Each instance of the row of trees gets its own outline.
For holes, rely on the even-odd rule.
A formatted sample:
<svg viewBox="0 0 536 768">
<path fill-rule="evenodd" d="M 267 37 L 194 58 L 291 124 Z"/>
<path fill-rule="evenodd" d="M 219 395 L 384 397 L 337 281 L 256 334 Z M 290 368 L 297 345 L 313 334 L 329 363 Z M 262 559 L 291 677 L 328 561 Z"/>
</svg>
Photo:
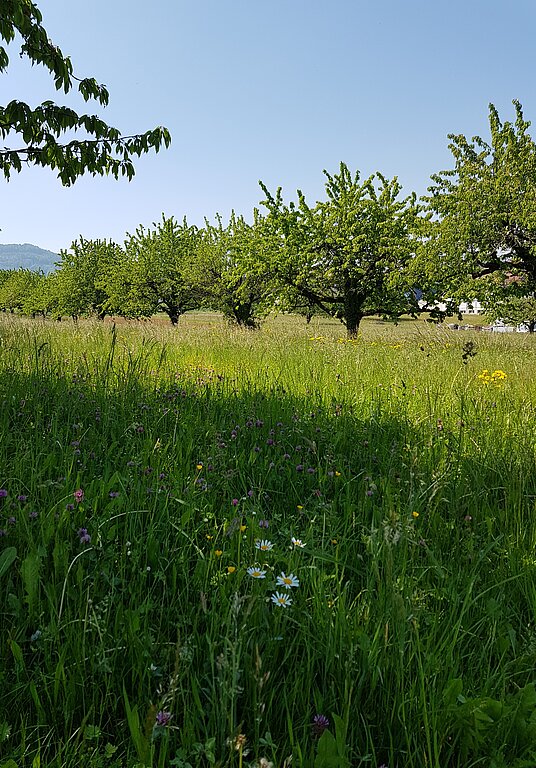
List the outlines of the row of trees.
<svg viewBox="0 0 536 768">
<path fill-rule="evenodd" d="M 165 217 L 151 229 L 139 228 L 122 246 L 106 241 L 78 240 L 62 255 L 58 270 L 48 277 L 20 271 L 0 274 L 0 306 L 7 310 L 56 316 L 115 313 L 140 318 L 164 310 L 174 324 L 187 309 L 210 305 L 243 326 L 254 327 L 272 306 L 310 314 L 321 311 L 342 320 L 351 336 L 357 333 L 361 319 L 371 313 L 393 318 L 428 310 L 441 318 L 436 302 L 449 296 L 448 312 L 452 312 L 460 299 L 479 298 L 492 316 L 536 326 L 536 150 L 519 102 L 515 102 L 516 121 L 502 123 L 493 104 L 489 108 L 490 140 L 450 135 L 454 167 L 433 177 L 428 196 L 418 201 L 414 195 L 401 199 L 398 181 L 377 174 L 363 181 L 342 163 L 338 174 L 326 174 L 326 199 L 311 206 L 299 190 L 296 202 L 285 203 L 280 189 L 273 194 L 264 186 L 264 216 L 255 211 L 251 224 L 235 215 L 225 227 L 220 219 L 200 229 Z M 54 168 L 63 185 L 70 185 L 83 173 L 133 176 L 132 157 L 170 145 L 170 133 L 161 126 L 138 135 L 125 136 L 95 115 L 82 115 L 48 100 L 34 109 L 19 100 L 0 107 L 0 139 L 19 138 L 24 146 L 0 148 L 0 170 L 7 180 L 29 163 Z M 84 99 L 106 106 L 110 94 L 93 77 L 75 77 L 71 59 L 51 42 L 34 0 L 2 0 L 0 7 L 0 41 L 9 44 L 20 43 L 20 55 L 51 73 L 56 90 L 67 93 L 75 87 Z M 8 49 L 0 44 L 0 75 L 8 70 Z"/>
<path fill-rule="evenodd" d="M 399 181 L 377 174 L 364 180 L 342 163 L 337 174 L 326 173 L 326 199 L 311 206 L 299 190 L 296 201 L 285 202 L 280 188 L 272 194 L 263 183 L 263 213 L 255 209 L 251 222 L 233 214 L 225 225 L 220 217 L 200 228 L 166 217 L 149 229 L 140 226 L 121 246 L 113 242 L 78 239 L 69 250 L 61 252 L 57 271 L 46 277 L 21 270 L 0 275 L 0 308 L 31 314 L 145 317 L 164 311 L 175 325 L 183 313 L 201 307 L 212 307 L 240 325 L 254 328 L 271 309 L 299 312 L 309 317 L 319 311 L 343 321 L 349 336 L 356 336 L 362 318 L 375 314 L 390 318 L 427 311 L 437 318 L 454 313 L 460 300 L 478 298 L 493 316 L 528 324 L 533 331 L 536 323 L 536 151 L 520 104 L 515 101 L 516 121 L 502 123 L 494 106 L 490 107 L 490 144 L 479 137 L 469 141 L 463 136 L 450 136 L 455 168 L 435 175 L 427 198 L 402 197 Z M 448 297 L 447 311 L 440 311 L 437 303 Z"/>
</svg>

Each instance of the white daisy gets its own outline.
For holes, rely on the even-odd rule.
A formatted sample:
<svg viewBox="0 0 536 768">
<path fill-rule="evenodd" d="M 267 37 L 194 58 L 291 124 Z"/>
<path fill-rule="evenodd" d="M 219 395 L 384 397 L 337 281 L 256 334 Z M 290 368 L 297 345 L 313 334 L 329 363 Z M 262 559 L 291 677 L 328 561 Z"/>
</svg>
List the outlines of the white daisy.
<svg viewBox="0 0 536 768">
<path fill-rule="evenodd" d="M 258 579 L 264 579 L 266 575 L 266 571 L 262 570 L 255 566 L 254 566 L 247 568 L 247 573 L 252 577 Z"/>
<path fill-rule="evenodd" d="M 283 571 L 280 576 L 278 576 L 276 580 L 278 586 L 281 586 L 287 589 L 299 587 L 299 581 L 297 577 L 293 574 L 286 575 Z"/>
<path fill-rule="evenodd" d="M 273 549 L 273 545 L 270 541 L 263 539 L 261 540 L 256 540 L 255 543 L 255 547 L 260 550 L 263 551 L 269 551 Z"/>
<path fill-rule="evenodd" d="M 291 539 L 291 543 L 292 543 L 294 547 L 303 548 L 305 547 L 305 543 L 300 539 L 293 537 Z"/>
<path fill-rule="evenodd" d="M 271 595 L 271 601 L 276 605 L 282 607 L 286 607 L 292 604 L 291 598 L 285 593 L 276 592 Z"/>
</svg>

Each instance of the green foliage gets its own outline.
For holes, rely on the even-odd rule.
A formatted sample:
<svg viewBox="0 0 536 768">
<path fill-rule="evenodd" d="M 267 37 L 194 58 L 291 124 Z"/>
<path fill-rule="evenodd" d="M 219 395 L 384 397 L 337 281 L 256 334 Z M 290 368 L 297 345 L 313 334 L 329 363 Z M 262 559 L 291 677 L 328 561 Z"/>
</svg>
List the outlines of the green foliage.
<svg viewBox="0 0 536 768">
<path fill-rule="evenodd" d="M 45 286 L 48 280 L 42 273 L 24 269 L 8 270 L 0 272 L 0 308 L 5 311 L 15 312 L 30 315 L 45 312 L 47 308 L 46 291 Z"/>
<path fill-rule="evenodd" d="M 407 281 L 406 268 L 414 250 L 412 236 L 417 230 L 419 209 L 414 196 L 398 200 L 401 188 L 396 178 L 389 181 L 379 173 L 360 183 L 359 171 L 353 175 L 345 164 L 341 163 L 339 173 L 332 176 L 325 171 L 327 200 L 310 207 L 298 189 L 298 204 L 284 204 L 280 188 L 273 197 L 261 181 L 267 199 L 263 203 L 269 210 L 268 225 L 271 229 L 271 240 L 267 255 L 270 260 L 270 269 L 287 292 L 287 303 L 291 306 L 298 304 L 297 295 L 304 298 L 307 303 L 340 320 L 346 325 L 349 336 L 356 336 L 363 316 L 378 315 L 396 318 L 402 313 L 419 311 L 412 285 Z"/>
<path fill-rule="evenodd" d="M 0 578 L 2 578 L 8 571 L 12 565 L 16 561 L 17 552 L 15 547 L 6 547 L 0 554 Z"/>
<path fill-rule="evenodd" d="M 12 172 L 21 172 L 24 163 L 45 166 L 57 170 L 58 177 L 66 187 L 87 171 L 93 175 L 111 174 L 116 179 L 121 175 L 131 179 L 135 172 L 131 157 L 169 146 L 171 139 L 168 130 L 160 126 L 141 135 L 123 136 L 119 130 L 109 126 L 95 115 L 79 115 L 74 110 L 47 100 L 34 109 L 23 102 L 15 100 L 0 109 L 0 139 L 12 134 L 19 135 L 26 146 L 18 149 L 3 148 L 0 152 L 0 169 L 8 180 Z M 10 44 L 19 34 L 22 39 L 20 55 L 28 58 L 31 63 L 44 66 L 53 77 L 56 90 L 62 90 L 67 94 L 76 84 L 79 92 L 85 101 L 92 99 L 104 106 L 108 103 L 109 95 L 107 89 L 93 78 L 79 78 L 74 75 L 71 59 L 63 55 L 59 47 L 51 42 L 43 25 L 41 12 L 32 0 L 2 0 L 0 8 L 0 39 Z M 7 71 L 9 61 L 7 50 L 0 46 L 0 73 Z M 60 137 L 82 131 L 88 138 L 74 138 L 62 143 Z"/>
<path fill-rule="evenodd" d="M 347 756 L 346 733 L 347 729 L 342 719 L 338 715 L 333 715 L 335 730 L 335 736 L 327 729 L 318 739 L 317 752 L 314 763 L 314 768 L 350 768 L 351 764 Z"/>
<path fill-rule="evenodd" d="M 49 768 L 215 765 L 227 768 L 294 765 L 354 765 L 455 768 L 479 765 L 512 768 L 534 763 L 535 529 L 534 416 L 536 353 L 533 337 L 478 337 L 478 356 L 461 359 L 469 337 L 405 321 L 396 328 L 366 319 L 359 341 L 342 339 L 339 324 L 324 317 L 321 336 L 288 317 L 269 318 L 254 335 L 192 313 L 175 328 L 156 323 L 106 325 L 92 319 L 54 323 L 0 316 L 3 417 L 0 421 L 0 584 L 3 596 L 0 623 L 0 714 L 3 758 L 26 768 L 34 759 Z M 271 600 L 281 572 L 299 579 L 286 609 Z M 315 738 L 314 713 L 328 714 L 331 736 Z M 254 579 L 247 569 L 261 566 L 266 578 Z M 255 546 L 261 537 L 273 542 L 271 551 Z M 240 754 L 237 736 L 246 737 Z"/>
<path fill-rule="evenodd" d="M 175 326 L 182 314 L 200 306 L 203 298 L 194 278 L 192 265 L 195 261 L 199 237 L 197 228 L 188 224 L 185 218 L 181 225 L 175 218 L 162 216 L 161 222 L 153 224 L 153 229 L 146 229 L 142 226 L 138 227 L 134 235 L 130 235 L 125 244 L 125 259 L 119 269 L 109 270 L 106 282 L 109 298 L 106 307 L 119 314 L 136 317 L 149 316 L 158 312 L 165 312 Z"/>
<path fill-rule="evenodd" d="M 516 116 L 515 122 L 502 122 L 495 107 L 490 104 L 489 113 L 490 140 L 486 141 L 477 135 L 471 141 L 462 135 L 449 135 L 450 147 L 454 160 L 454 167 L 433 176 L 426 201 L 435 219 L 429 221 L 426 241 L 416 262 L 420 266 L 422 287 L 434 295 L 445 295 L 462 298 L 477 297 L 497 316 L 519 317 L 518 312 L 509 312 L 509 307 L 517 304 L 517 296 L 532 296 L 536 288 L 536 146 L 529 132 L 530 123 L 524 119 L 521 103 L 514 101 Z M 531 319 L 531 309 L 524 320 Z"/>
<path fill-rule="evenodd" d="M 229 223 L 225 228 L 219 216 L 215 226 L 208 222 L 201 234 L 196 258 L 192 262 L 192 270 L 206 302 L 211 308 L 221 311 L 226 318 L 237 325 L 248 328 L 256 328 L 261 318 L 267 314 L 273 304 L 273 295 L 274 287 L 267 270 L 264 254 L 266 246 L 265 223 L 259 212 L 255 209 L 253 224 L 248 224 L 243 218 L 232 213 Z"/>
<path fill-rule="evenodd" d="M 116 274 L 121 268 L 124 258 L 124 254 L 121 248 L 111 241 L 88 240 L 82 237 L 72 243 L 70 249 L 61 251 L 58 272 L 49 277 L 52 288 L 54 314 L 58 316 L 65 315 L 76 317 L 95 315 L 102 319 L 107 315 L 109 297 L 107 289 L 107 279 L 110 274 Z"/>
</svg>

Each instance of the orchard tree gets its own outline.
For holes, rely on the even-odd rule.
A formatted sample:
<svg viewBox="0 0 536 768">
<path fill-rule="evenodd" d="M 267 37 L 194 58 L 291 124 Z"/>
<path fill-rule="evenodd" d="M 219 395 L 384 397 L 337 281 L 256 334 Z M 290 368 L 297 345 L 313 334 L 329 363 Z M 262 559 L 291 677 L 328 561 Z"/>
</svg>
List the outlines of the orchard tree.
<svg viewBox="0 0 536 768">
<path fill-rule="evenodd" d="M 414 195 L 399 199 L 401 188 L 396 178 L 389 180 L 378 173 L 361 183 L 359 173 L 352 174 L 345 164 L 341 162 L 339 174 L 331 175 L 325 171 L 327 200 L 310 207 L 299 189 L 297 203 L 284 204 L 280 187 L 274 197 L 261 181 L 261 186 L 266 195 L 265 205 L 269 210 L 268 223 L 271 227 L 270 252 L 270 269 L 294 302 L 298 293 L 310 308 L 314 307 L 344 322 L 349 337 L 357 336 L 361 320 L 366 316 L 377 315 L 394 318 L 403 313 L 420 311 L 412 285 L 407 281 L 406 268 L 414 249 L 419 209 Z"/>
<path fill-rule="evenodd" d="M 42 272 L 38 272 L 23 268 L 15 270 L 6 270 L 1 273 L 0 284 L 0 308 L 4 311 L 28 315 L 43 314 L 43 286 L 46 278 Z"/>
<path fill-rule="evenodd" d="M 119 269 L 123 258 L 123 250 L 112 241 L 100 240 L 87 240 L 81 237 L 73 242 L 69 250 L 61 250 L 56 280 L 54 282 L 54 293 L 56 314 L 74 316 L 96 316 L 101 320 L 109 313 L 106 280 L 108 274 Z"/>
<path fill-rule="evenodd" d="M 124 315 L 140 317 L 160 312 L 167 314 L 172 324 L 176 326 L 181 315 L 188 311 L 198 308 L 202 302 L 201 292 L 195 280 L 192 264 L 196 257 L 199 235 L 196 227 L 188 225 L 185 217 L 181 225 L 173 217 L 167 218 L 162 214 L 162 221 L 147 230 L 142 226 L 138 227 L 134 235 L 130 235 L 125 243 L 126 260 L 116 274 L 107 280 L 107 288 L 109 295 L 108 305 L 118 312 L 122 306 Z"/>
<path fill-rule="evenodd" d="M 529 132 L 530 123 L 525 120 L 521 104 L 514 100 L 516 118 L 514 122 L 502 122 L 494 105 L 489 106 L 490 137 L 488 141 L 476 136 L 469 140 L 463 135 L 449 135 L 454 167 L 433 176 L 426 202 L 432 215 L 426 241 L 415 262 L 424 278 L 422 282 L 438 294 L 453 296 L 461 300 L 477 298 L 495 314 L 504 310 L 504 319 L 512 315 L 514 304 L 519 310 L 521 298 L 533 296 L 536 290 L 536 146 Z"/>
<path fill-rule="evenodd" d="M 33 109 L 26 103 L 15 100 L 4 106 L 0 106 L 0 138 L 12 140 L 23 145 L 0 149 L 0 169 L 8 180 L 12 172 L 20 172 L 24 164 L 49 167 L 57 171 L 58 177 L 66 187 L 87 171 L 93 175 L 125 176 L 130 180 L 135 173 L 132 157 L 170 144 L 171 139 L 168 130 L 161 126 L 138 135 L 123 136 L 119 130 L 108 125 L 96 115 L 78 114 L 73 110 L 48 100 Z M 92 77 L 80 78 L 75 76 L 71 59 L 52 43 L 42 23 L 42 15 L 33 0 L 0 0 L 0 39 L 9 44 L 19 35 L 21 39 L 20 55 L 29 59 L 32 65 L 42 65 L 51 72 L 56 90 L 63 90 L 66 94 L 75 86 L 85 101 L 92 99 L 105 107 L 110 99 L 107 89 Z M 6 48 L 0 46 L 0 73 L 6 72 L 10 63 Z M 75 137 L 77 131 L 82 131 L 84 138 Z M 66 133 L 74 137 L 67 140 Z"/>
<path fill-rule="evenodd" d="M 263 256 L 266 243 L 264 228 L 264 221 L 258 210 L 254 210 L 252 225 L 247 223 L 244 218 L 232 212 L 228 225 L 224 227 L 220 216 L 216 217 L 216 226 L 207 222 L 201 234 L 196 258 L 192 262 L 196 275 L 196 280 L 207 303 L 214 309 L 221 311 L 226 318 L 237 325 L 247 328 L 257 328 L 260 320 L 270 311 L 273 299 L 273 288 L 265 267 L 266 261 Z"/>
</svg>

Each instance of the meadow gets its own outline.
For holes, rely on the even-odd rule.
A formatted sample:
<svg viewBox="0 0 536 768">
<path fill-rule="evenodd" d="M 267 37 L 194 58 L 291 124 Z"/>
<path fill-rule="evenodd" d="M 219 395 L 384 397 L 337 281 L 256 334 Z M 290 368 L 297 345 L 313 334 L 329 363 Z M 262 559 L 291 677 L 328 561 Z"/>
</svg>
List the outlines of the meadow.
<svg viewBox="0 0 536 768">
<path fill-rule="evenodd" d="M 522 768 L 536 765 L 536 473 L 535 468 L 536 341 L 532 336 L 456 332 L 419 321 L 390 324 L 367 320 L 357 341 L 346 341 L 342 327 L 328 320 L 277 317 L 255 332 L 232 329 L 215 315 L 186 315 L 175 329 L 161 323 L 55 322 L 0 316 L 0 768 L 195 768 L 199 766 L 285 768 Z"/>
</svg>

